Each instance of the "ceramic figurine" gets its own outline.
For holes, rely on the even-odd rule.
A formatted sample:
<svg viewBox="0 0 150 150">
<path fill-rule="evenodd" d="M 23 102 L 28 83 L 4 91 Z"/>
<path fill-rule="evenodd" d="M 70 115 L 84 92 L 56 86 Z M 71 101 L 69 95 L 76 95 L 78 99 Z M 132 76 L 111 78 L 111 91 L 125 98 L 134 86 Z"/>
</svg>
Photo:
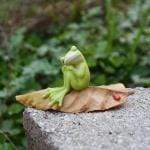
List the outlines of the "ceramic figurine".
<svg viewBox="0 0 150 150">
<path fill-rule="evenodd" d="M 130 89 L 126 88 L 123 84 L 119 83 L 110 85 L 93 86 L 89 86 L 90 82 L 90 72 L 86 61 L 84 57 L 77 47 L 73 46 L 71 48 L 63 58 L 62 56 L 60 60 L 62 63 L 62 67 L 63 77 L 64 83 L 62 87 L 59 87 L 49 88 L 21 95 L 16 96 L 16 100 L 26 106 L 33 107 L 38 109 L 45 110 L 51 109 L 60 111 L 65 112 L 77 113 L 78 112 L 86 112 L 98 110 L 106 110 L 110 108 L 115 107 L 124 103 L 129 95 L 133 93 L 134 92 Z"/>
</svg>

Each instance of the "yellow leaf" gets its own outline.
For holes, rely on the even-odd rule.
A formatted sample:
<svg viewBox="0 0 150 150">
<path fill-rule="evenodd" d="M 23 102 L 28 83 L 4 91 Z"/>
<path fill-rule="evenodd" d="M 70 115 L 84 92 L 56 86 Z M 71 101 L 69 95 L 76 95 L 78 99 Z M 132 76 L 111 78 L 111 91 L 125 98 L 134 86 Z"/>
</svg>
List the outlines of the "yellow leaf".
<svg viewBox="0 0 150 150">
<path fill-rule="evenodd" d="M 117 84 L 107 85 L 88 87 L 88 88 L 81 91 L 73 91 L 66 95 L 64 99 L 62 107 L 57 107 L 57 105 L 52 107 L 50 101 L 50 99 L 44 99 L 43 96 L 47 91 L 46 89 L 29 93 L 22 95 L 20 95 L 16 96 L 16 100 L 26 106 L 33 107 L 38 109 L 45 110 L 51 109 L 60 111 L 65 112 L 77 113 L 80 112 L 87 112 L 99 110 L 106 110 L 110 108 L 118 106 L 124 103 L 129 95 L 133 93 L 133 90 L 125 88 L 125 87 L 123 84 L 119 83 Z"/>
</svg>

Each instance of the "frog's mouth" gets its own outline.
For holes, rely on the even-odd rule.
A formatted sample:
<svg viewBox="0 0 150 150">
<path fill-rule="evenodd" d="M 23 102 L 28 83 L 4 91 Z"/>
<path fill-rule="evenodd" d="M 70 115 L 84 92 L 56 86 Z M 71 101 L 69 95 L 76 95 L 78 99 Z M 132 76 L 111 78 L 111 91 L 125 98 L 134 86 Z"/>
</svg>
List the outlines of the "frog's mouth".
<svg viewBox="0 0 150 150">
<path fill-rule="evenodd" d="M 65 65 L 70 64 L 78 64 L 82 59 L 83 58 L 78 55 L 72 55 L 70 56 L 65 60 L 64 59 L 64 64 L 67 64 Z"/>
<path fill-rule="evenodd" d="M 72 55 L 70 56 L 65 59 L 65 57 L 61 57 L 60 59 L 61 63 L 66 65 L 72 62 L 78 61 L 79 60 L 79 56 L 77 55 Z"/>
<path fill-rule="evenodd" d="M 68 56 L 70 57 L 66 59 L 65 62 L 66 63 L 72 62 L 78 59 L 78 55 L 71 55 L 73 56 Z"/>
</svg>

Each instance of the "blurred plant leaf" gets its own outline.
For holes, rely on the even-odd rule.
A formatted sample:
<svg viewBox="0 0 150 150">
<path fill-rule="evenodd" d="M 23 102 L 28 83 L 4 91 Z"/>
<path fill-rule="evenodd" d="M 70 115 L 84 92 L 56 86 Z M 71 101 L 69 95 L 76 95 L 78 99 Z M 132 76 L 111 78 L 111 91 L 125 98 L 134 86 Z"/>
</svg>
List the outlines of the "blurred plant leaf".
<svg viewBox="0 0 150 150">
<path fill-rule="evenodd" d="M 11 115 L 19 113 L 23 110 L 23 106 L 19 104 L 15 104 L 15 103 L 11 105 L 8 109 L 9 110 L 7 110 L 9 115 Z"/>
<path fill-rule="evenodd" d="M 57 68 L 52 67 L 48 61 L 49 60 L 44 59 L 41 59 L 33 61 L 32 60 L 31 64 L 25 67 L 24 67 L 23 71 L 23 75 L 31 76 L 32 77 L 36 75 L 38 73 L 42 73 L 47 75 L 52 74 L 54 75 L 57 74 L 58 71 Z"/>
</svg>

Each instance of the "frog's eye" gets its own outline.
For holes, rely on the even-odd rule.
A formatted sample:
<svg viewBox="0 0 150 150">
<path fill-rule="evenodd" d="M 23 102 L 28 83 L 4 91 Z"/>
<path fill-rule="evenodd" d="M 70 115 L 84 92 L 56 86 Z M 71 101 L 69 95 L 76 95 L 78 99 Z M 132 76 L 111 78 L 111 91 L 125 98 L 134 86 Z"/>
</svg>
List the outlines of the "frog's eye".
<svg viewBox="0 0 150 150">
<path fill-rule="evenodd" d="M 71 49 L 71 51 L 75 51 L 78 50 L 76 46 L 72 46 Z"/>
</svg>

